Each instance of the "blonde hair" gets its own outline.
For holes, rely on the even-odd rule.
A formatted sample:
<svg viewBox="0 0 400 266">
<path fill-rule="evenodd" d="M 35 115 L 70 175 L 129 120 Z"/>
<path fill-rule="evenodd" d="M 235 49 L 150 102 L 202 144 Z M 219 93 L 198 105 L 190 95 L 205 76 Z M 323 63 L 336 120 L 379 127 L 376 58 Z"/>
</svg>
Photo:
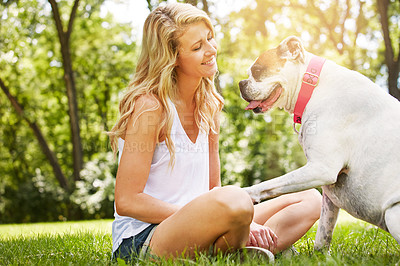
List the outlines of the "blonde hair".
<svg viewBox="0 0 400 266">
<path fill-rule="evenodd" d="M 177 3 L 173 3 L 163 6 L 159 6 L 149 14 L 144 24 L 142 46 L 135 73 L 119 105 L 120 118 L 108 134 L 114 154 L 116 154 L 118 149 L 117 139 L 124 136 L 129 118 L 135 110 L 135 101 L 142 95 L 156 95 L 166 114 L 162 119 L 156 130 L 157 137 L 165 126 L 166 137 L 165 142 L 171 156 L 170 165 L 173 165 L 175 156 L 175 147 L 170 134 L 174 116 L 172 104 L 168 99 L 176 99 L 178 90 L 176 83 L 176 75 L 175 66 L 178 54 L 179 43 L 178 40 L 183 34 L 188 25 L 203 21 L 210 29 L 214 37 L 214 30 L 211 21 L 205 12 L 189 4 Z M 210 77 L 203 77 L 195 93 L 195 121 L 197 126 L 202 130 L 206 132 L 216 132 L 217 126 L 214 119 L 221 110 L 223 106 L 223 100 L 216 90 L 214 84 L 214 76 Z M 156 106 L 153 110 L 160 106 Z"/>
</svg>

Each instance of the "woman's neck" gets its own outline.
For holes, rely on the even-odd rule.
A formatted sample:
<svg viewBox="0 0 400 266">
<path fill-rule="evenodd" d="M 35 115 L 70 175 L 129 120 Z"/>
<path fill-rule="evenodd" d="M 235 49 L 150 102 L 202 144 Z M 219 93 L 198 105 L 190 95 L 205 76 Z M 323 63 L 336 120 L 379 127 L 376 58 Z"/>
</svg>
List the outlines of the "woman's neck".
<svg viewBox="0 0 400 266">
<path fill-rule="evenodd" d="M 195 93 L 201 81 L 201 77 L 200 79 L 186 78 L 180 77 L 182 78 L 178 78 L 177 82 L 178 92 L 178 98 L 179 104 L 183 104 L 187 107 L 192 106 L 194 105 L 195 101 L 194 102 Z"/>
</svg>

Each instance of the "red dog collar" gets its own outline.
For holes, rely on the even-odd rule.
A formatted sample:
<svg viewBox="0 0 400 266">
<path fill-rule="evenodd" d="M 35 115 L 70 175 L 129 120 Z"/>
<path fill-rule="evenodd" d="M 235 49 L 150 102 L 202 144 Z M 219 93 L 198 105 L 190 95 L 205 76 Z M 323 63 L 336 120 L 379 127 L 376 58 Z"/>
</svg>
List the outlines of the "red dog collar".
<svg viewBox="0 0 400 266">
<path fill-rule="evenodd" d="M 301 121 L 304 110 L 313 92 L 314 88 L 318 85 L 319 79 L 319 75 L 322 69 L 323 64 L 325 63 L 326 59 L 317 56 L 313 56 L 313 57 L 309 63 L 306 71 L 303 76 L 302 83 L 296 104 L 294 110 L 294 123 L 298 123 L 301 124 Z"/>
</svg>

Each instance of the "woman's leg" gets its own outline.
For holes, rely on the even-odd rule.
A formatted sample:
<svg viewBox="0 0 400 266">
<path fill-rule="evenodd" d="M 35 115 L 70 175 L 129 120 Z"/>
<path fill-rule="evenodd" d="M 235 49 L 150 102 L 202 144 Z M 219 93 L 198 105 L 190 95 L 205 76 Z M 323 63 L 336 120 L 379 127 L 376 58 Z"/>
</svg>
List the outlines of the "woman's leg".
<svg viewBox="0 0 400 266">
<path fill-rule="evenodd" d="M 254 222 L 267 226 L 271 228 L 278 238 L 278 245 L 274 253 L 277 253 L 288 248 L 304 235 L 320 217 L 322 198 L 320 193 L 314 189 L 283 195 L 279 197 L 263 202 L 254 206 Z"/>
<path fill-rule="evenodd" d="M 207 251 L 213 244 L 215 250 L 226 251 L 230 249 L 235 250 L 246 245 L 249 235 L 249 227 L 253 217 L 254 208 L 251 199 L 245 191 L 239 188 L 231 186 L 216 189 L 202 195 L 187 204 L 183 208 L 160 224 L 157 228 L 150 243 L 150 253 L 160 256 L 172 257 L 180 256 L 183 252 L 185 256 L 192 256 L 195 251 Z"/>
</svg>

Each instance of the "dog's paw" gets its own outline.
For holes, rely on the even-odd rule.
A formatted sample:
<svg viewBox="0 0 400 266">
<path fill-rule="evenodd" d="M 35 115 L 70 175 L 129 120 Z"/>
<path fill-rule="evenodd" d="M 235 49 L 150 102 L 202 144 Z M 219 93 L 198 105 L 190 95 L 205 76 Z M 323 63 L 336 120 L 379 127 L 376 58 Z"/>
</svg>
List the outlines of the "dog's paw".
<svg viewBox="0 0 400 266">
<path fill-rule="evenodd" d="M 314 252 L 318 254 L 327 255 L 331 255 L 330 249 L 329 246 L 322 246 L 314 245 Z"/>
<path fill-rule="evenodd" d="M 261 202 L 261 198 L 260 193 L 259 193 L 253 190 L 255 189 L 251 187 L 244 187 L 246 188 L 241 188 L 243 189 L 248 193 L 254 204 L 255 203 L 259 203 Z"/>
</svg>

